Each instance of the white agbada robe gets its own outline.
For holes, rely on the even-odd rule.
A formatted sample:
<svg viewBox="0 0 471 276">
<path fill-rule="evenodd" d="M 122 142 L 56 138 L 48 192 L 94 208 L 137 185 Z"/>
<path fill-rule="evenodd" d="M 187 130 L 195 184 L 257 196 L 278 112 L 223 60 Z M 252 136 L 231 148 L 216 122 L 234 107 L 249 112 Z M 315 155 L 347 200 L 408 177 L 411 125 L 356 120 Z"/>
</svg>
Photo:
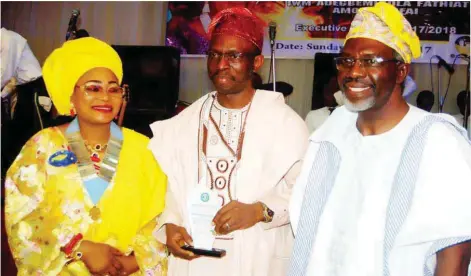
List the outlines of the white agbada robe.
<svg viewBox="0 0 471 276">
<path fill-rule="evenodd" d="M 464 115 L 460 114 L 450 115 L 457 121 L 458 125 L 463 126 L 464 120 Z M 468 119 L 468 123 L 467 127 L 468 131 L 468 134 L 471 134 L 471 117 L 469 118 Z M 471 135 L 469 135 L 470 140 L 471 139 Z"/>
<path fill-rule="evenodd" d="M 169 256 L 169 275 L 189 275 L 193 276 L 208 275 L 251 275 L 255 276 L 278 275 L 285 275 L 291 252 L 293 238 L 289 221 L 288 208 L 292 187 L 300 170 L 302 157 L 307 149 L 308 135 L 307 129 L 303 121 L 285 102 L 282 94 L 258 89 L 248 112 L 244 108 L 239 111 L 225 109 L 218 104 L 214 105 L 213 116 L 225 138 L 233 148 L 236 144 L 244 121 L 246 119 L 245 134 L 242 150 L 242 156 L 236 168 L 231 186 L 232 198 L 244 203 L 263 202 L 276 213 L 271 223 L 259 223 L 248 229 L 233 232 L 229 239 L 217 239 L 213 247 L 227 250 L 227 255 L 220 259 L 203 257 L 190 261 Z M 173 223 L 189 229 L 189 220 L 187 206 L 189 192 L 198 182 L 198 131 L 203 104 L 210 95 L 204 96 L 178 115 L 168 120 L 157 122 L 151 125 L 154 136 L 151 140 L 149 146 L 169 180 L 165 209 L 159 219 L 159 224 L 154 235 L 162 242 L 166 241 L 164 224 Z M 221 154 L 227 154 L 211 127 L 208 132 L 208 158 L 222 159 Z M 227 185 L 216 191 L 227 201 Z M 231 129 L 228 130 L 229 112 L 232 116 Z"/>
<path fill-rule="evenodd" d="M 301 210 L 306 189 L 310 185 L 318 185 L 309 181 L 310 172 L 322 142 L 328 142 L 338 150 L 340 164 L 330 192 L 326 197 L 318 224 L 305 275 L 326 276 L 370 276 L 384 275 L 384 245 L 388 205 L 391 194 L 392 185 L 406 142 L 412 129 L 427 116 L 436 116 L 410 105 L 410 110 L 400 123 L 386 133 L 370 136 L 362 136 L 356 128 L 357 114 L 350 112 L 344 107 L 338 108 L 329 118 L 318 131 L 311 136 L 309 148 L 305 157 L 302 171 L 295 186 L 290 204 L 290 215 L 293 228 L 297 239 L 300 217 L 305 210 Z M 402 276 L 432 275 L 436 264 L 435 253 L 443 248 L 471 238 L 471 143 L 450 124 L 436 123 L 429 128 L 418 172 L 410 208 L 392 246 L 388 259 L 389 275 Z M 450 116 L 441 114 L 440 117 L 454 124 L 463 131 Z"/>
</svg>

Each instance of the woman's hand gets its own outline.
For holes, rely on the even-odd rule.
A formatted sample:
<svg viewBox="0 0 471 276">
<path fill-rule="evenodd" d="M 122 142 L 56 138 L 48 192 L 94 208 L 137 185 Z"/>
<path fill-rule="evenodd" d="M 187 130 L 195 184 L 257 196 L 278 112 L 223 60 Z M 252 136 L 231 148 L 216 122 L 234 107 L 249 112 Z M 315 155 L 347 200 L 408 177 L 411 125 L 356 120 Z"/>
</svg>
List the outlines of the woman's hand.
<svg viewBox="0 0 471 276">
<path fill-rule="evenodd" d="M 127 256 L 117 256 L 116 259 L 121 263 L 122 267 L 122 268 L 119 275 L 121 275 L 125 276 L 126 275 L 130 275 L 138 271 L 139 269 L 139 267 L 136 259 L 134 255 L 131 255 Z"/>
<path fill-rule="evenodd" d="M 81 244 L 77 251 L 82 252 L 82 260 L 88 269 L 91 274 L 96 275 L 108 275 L 112 276 L 119 275 L 123 267 L 121 263 L 117 258 L 123 255 L 120 251 L 113 247 L 106 244 L 100 243 L 96 243 L 89 241 L 84 240 Z"/>
</svg>

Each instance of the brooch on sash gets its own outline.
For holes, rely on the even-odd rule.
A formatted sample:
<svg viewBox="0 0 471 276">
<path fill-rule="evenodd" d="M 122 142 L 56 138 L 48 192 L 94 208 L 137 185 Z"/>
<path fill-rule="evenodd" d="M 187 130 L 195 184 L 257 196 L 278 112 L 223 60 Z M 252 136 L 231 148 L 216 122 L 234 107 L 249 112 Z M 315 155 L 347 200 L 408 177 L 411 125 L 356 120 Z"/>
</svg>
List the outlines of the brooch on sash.
<svg viewBox="0 0 471 276">
<path fill-rule="evenodd" d="M 101 212 L 99 208 L 95 206 L 91 208 L 89 212 L 90 217 L 95 221 L 97 221 L 101 216 Z"/>
<path fill-rule="evenodd" d="M 76 163 L 77 162 L 77 158 L 75 154 L 71 151 L 65 150 L 61 150 L 56 152 L 49 157 L 48 162 L 51 165 L 55 167 L 65 167 Z"/>
</svg>

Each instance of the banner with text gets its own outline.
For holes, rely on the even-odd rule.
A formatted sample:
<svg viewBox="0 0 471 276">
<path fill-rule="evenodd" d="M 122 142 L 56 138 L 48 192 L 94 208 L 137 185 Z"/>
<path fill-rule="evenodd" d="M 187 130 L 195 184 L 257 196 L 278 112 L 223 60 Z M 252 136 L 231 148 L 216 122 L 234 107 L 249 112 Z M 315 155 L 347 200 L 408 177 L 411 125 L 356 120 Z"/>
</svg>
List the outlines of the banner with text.
<svg viewBox="0 0 471 276">
<path fill-rule="evenodd" d="M 277 2 L 267 1 L 227 2 L 223 1 L 189 2 L 170 1 L 169 5 L 166 38 L 166 44 L 180 49 L 182 54 L 195 55 L 204 55 L 208 49 L 209 41 L 207 29 L 212 17 L 219 11 L 229 7 L 238 6 L 244 6 L 251 10 L 267 23 L 272 22 L 277 23 L 276 48 L 276 57 L 281 58 L 308 59 L 314 58 L 316 52 L 337 53 L 342 50 L 344 38 L 348 32 L 351 21 L 359 8 L 374 5 L 377 1 L 281 1 Z M 411 24 L 421 40 L 422 50 L 422 56 L 413 62 L 429 63 L 431 59 L 433 63 L 439 62 L 433 55 L 439 55 L 449 63 L 453 63 L 458 54 L 470 55 L 470 3 L 462 1 L 386 1 L 397 7 L 405 16 Z M 270 56 L 270 47 L 268 39 L 268 31 L 266 30 L 263 51 L 263 55 Z"/>
</svg>

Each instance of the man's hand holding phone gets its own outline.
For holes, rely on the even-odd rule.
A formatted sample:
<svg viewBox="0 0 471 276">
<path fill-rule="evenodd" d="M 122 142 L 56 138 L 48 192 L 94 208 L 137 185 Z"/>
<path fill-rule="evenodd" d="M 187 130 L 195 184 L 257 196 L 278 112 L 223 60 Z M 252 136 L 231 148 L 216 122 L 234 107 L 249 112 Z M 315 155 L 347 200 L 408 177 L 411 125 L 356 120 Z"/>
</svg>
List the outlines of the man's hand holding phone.
<svg viewBox="0 0 471 276">
<path fill-rule="evenodd" d="M 166 244 L 170 253 L 179 258 L 188 260 L 192 260 L 199 257 L 199 255 L 195 255 L 193 252 L 182 249 L 182 246 L 187 245 L 193 245 L 193 240 L 184 227 L 181 227 L 170 223 L 165 225 L 166 229 L 166 235 L 167 237 Z"/>
</svg>

